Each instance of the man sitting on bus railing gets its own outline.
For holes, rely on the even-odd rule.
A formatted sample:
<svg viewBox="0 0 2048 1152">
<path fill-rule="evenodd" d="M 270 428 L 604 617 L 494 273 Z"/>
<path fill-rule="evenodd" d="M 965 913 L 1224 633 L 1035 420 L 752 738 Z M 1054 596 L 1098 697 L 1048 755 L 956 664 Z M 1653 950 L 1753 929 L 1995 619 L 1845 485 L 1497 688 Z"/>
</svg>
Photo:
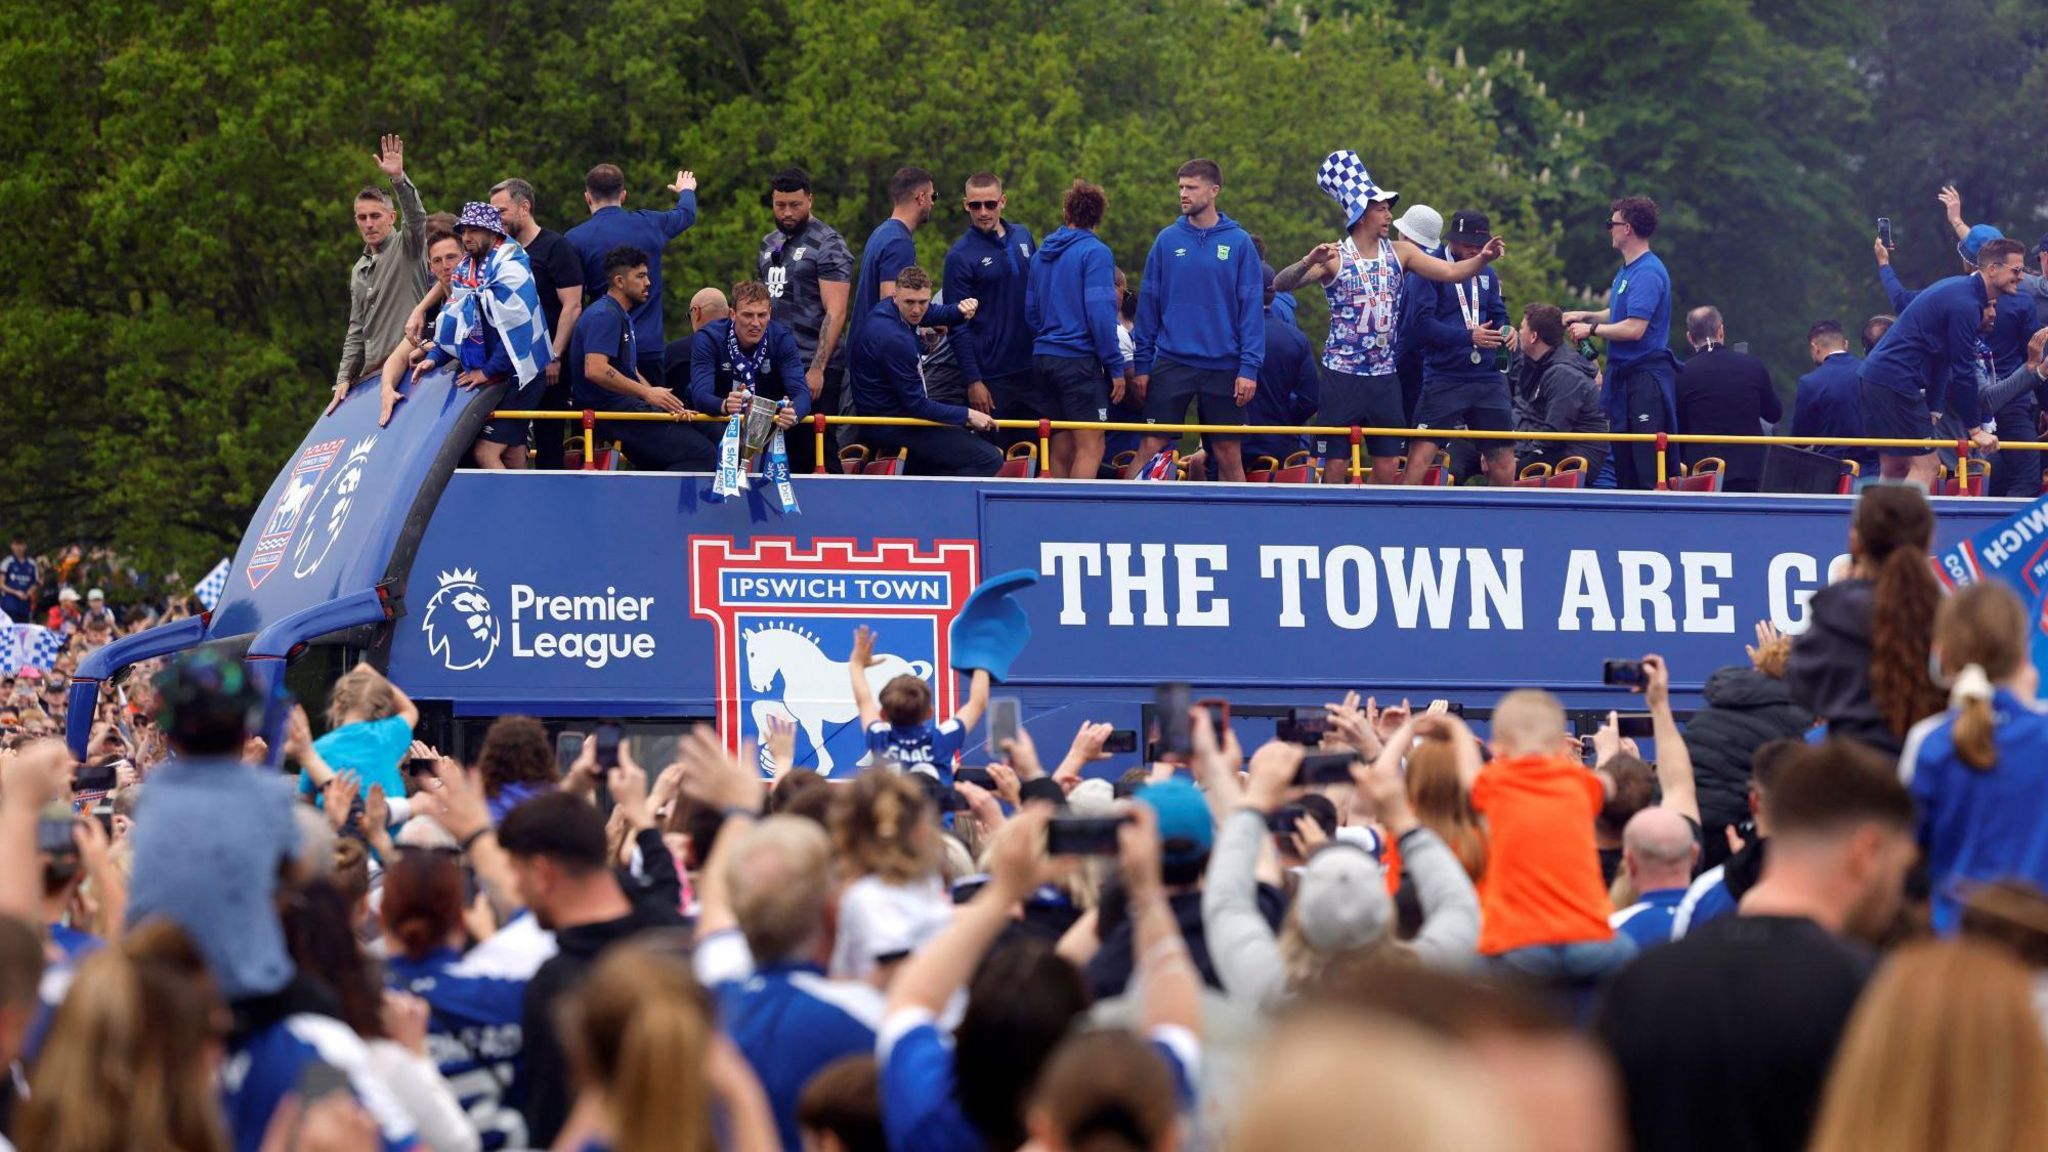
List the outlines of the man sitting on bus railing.
<svg viewBox="0 0 2048 1152">
<path fill-rule="evenodd" d="M 1003 453 L 988 441 L 970 433 L 994 429 L 993 417 L 972 408 L 938 403 L 927 394 L 923 377 L 923 350 L 916 330 L 923 324 L 952 326 L 972 317 L 979 303 L 971 298 L 954 305 L 931 305 L 932 287 L 928 273 L 914 264 L 899 270 L 894 279 L 894 295 L 880 300 L 863 320 L 852 345 L 850 391 L 857 416 L 913 418 L 944 426 L 872 426 L 859 429 L 857 439 L 871 446 L 879 459 L 907 449 L 906 472 L 929 476 L 992 476 L 1001 466 Z"/>
<path fill-rule="evenodd" d="M 1526 306 L 1518 336 L 1520 355 L 1512 386 L 1517 432 L 1606 434 L 1610 431 L 1592 361 L 1565 343 L 1563 312 L 1554 305 L 1538 303 Z M 1589 479 L 1599 473 L 1607 451 L 1606 441 L 1567 441 L 1541 440 L 1516 443 L 1516 456 L 1522 466 L 1540 462 L 1554 468 L 1564 459 L 1575 456 L 1584 458 Z"/>
<path fill-rule="evenodd" d="M 609 290 L 582 312 L 569 347 L 573 402 L 580 407 L 605 412 L 662 412 L 681 416 L 690 410 L 672 390 L 648 384 L 637 369 L 640 359 L 631 312 L 650 294 L 649 258 L 643 250 L 622 246 L 609 252 L 602 263 Z M 636 469 L 654 471 L 704 471 L 713 468 L 716 453 L 711 439 L 688 424 L 653 421 L 599 421 L 597 439 L 620 442 Z"/>
<path fill-rule="evenodd" d="M 733 285 L 730 317 L 705 323 L 692 337 L 689 358 L 689 402 L 696 410 L 730 415 L 744 412 L 752 395 L 788 402 L 778 414 L 777 423 L 786 430 L 810 412 L 811 400 L 801 356 L 793 331 L 772 318 L 772 298 L 766 284 L 747 280 Z"/>
</svg>

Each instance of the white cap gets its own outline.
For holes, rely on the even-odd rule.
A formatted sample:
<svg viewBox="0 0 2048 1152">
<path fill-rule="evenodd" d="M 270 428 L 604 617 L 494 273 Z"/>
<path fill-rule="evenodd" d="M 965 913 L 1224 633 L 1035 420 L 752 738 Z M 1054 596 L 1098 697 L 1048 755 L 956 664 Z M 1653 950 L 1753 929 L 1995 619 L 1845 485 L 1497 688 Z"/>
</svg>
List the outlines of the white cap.
<svg viewBox="0 0 2048 1152">
<path fill-rule="evenodd" d="M 103 590 L 98 588 L 93 588 L 88 593 L 86 598 L 90 601 L 105 601 L 105 596 Z"/>
<path fill-rule="evenodd" d="M 59 603 L 76 602 L 80 599 L 76 590 L 67 586 L 60 590 L 58 597 Z"/>
<path fill-rule="evenodd" d="M 1425 248 L 1435 248 L 1440 245 L 1443 226 L 1443 219 L 1437 211 L 1426 205 L 1416 204 L 1411 206 L 1393 223 L 1393 227 L 1413 242 Z"/>
</svg>

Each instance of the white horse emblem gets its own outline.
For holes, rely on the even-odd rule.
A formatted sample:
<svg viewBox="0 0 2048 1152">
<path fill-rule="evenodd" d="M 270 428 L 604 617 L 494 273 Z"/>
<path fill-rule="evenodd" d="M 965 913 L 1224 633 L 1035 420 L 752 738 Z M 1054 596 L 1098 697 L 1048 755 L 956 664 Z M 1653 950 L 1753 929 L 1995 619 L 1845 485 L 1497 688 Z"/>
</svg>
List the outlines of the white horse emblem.
<svg viewBox="0 0 2048 1152">
<path fill-rule="evenodd" d="M 826 725 L 858 721 L 858 710 L 852 694 L 847 661 L 834 660 L 824 652 L 816 635 L 798 628 L 772 623 L 744 630 L 743 666 L 747 685 L 754 694 L 768 694 L 779 674 L 783 683 L 782 699 L 757 699 L 749 707 L 755 733 L 766 733 L 771 716 L 797 723 L 816 750 L 816 771 L 829 777 L 835 765 L 826 747 Z M 866 670 L 869 687 L 877 696 L 891 679 L 908 674 L 930 681 L 935 667 L 930 661 L 912 661 L 896 655 L 877 653 L 876 663 Z"/>
</svg>

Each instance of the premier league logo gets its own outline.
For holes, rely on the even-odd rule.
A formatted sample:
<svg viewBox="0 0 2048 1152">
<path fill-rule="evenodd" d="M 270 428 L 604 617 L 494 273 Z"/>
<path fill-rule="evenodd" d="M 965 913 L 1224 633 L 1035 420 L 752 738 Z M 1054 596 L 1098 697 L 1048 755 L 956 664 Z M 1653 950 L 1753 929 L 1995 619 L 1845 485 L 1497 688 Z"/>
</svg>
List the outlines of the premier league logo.
<svg viewBox="0 0 2048 1152">
<path fill-rule="evenodd" d="M 426 605 L 421 624 L 430 654 L 439 658 L 450 672 L 478 669 L 489 663 L 501 641 L 501 625 L 474 569 L 458 569 L 438 575 L 439 588 Z"/>
<path fill-rule="evenodd" d="M 293 576 L 302 579 L 318 569 L 345 528 L 364 477 L 366 466 L 377 442 L 375 435 L 354 444 L 339 471 L 320 494 L 310 517 L 310 530 L 302 537 L 294 555 Z"/>
<path fill-rule="evenodd" d="M 932 683 L 935 715 L 948 716 L 956 705 L 956 679 L 949 670 L 948 629 L 976 583 L 976 545 L 971 541 L 939 541 L 929 554 L 910 542 L 884 542 L 865 552 L 846 540 L 824 540 L 802 550 L 789 538 L 760 538 L 742 550 L 728 536 L 691 538 L 692 616 L 712 621 L 716 630 L 720 731 L 730 748 L 751 740 L 762 743 L 771 721 L 796 725 L 796 765 L 843 778 L 855 773 L 866 754 L 847 661 L 855 628 L 864 624 L 875 630 L 877 663 L 865 671 L 868 685 L 876 695 L 896 676 L 913 675 Z"/>
</svg>

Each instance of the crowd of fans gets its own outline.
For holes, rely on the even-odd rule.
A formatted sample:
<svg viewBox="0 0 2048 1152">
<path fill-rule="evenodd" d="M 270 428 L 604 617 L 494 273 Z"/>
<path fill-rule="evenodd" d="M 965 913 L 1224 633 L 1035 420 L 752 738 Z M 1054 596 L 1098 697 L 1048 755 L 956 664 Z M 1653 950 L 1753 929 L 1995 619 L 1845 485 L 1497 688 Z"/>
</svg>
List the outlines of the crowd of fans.
<svg viewBox="0 0 2048 1152">
<path fill-rule="evenodd" d="M 41 1150 L 736 1149 L 1167 1151 L 1180 1148 L 1663 1149 L 2035 1149 L 2048 1142 L 2048 863 L 2039 798 L 2047 733 L 2018 599 L 1995 583 L 1942 596 L 1927 566 L 1934 516 L 1917 488 L 1882 484 L 1860 496 L 1847 534 L 1852 567 L 1813 600 L 1814 627 L 1794 641 L 1762 626 L 1745 660 L 1712 674 L 1704 708 L 1680 725 L 1661 658 L 1639 661 L 1649 743 L 1628 739 L 1616 714 L 1581 738 L 1546 692 L 1518 689 L 1491 707 L 1483 740 L 1454 709 L 1339 700 L 1249 753 L 1205 705 L 1160 721 L 1147 763 L 1112 780 L 1098 767 L 1109 726 L 1084 723 L 1051 769 L 1024 729 L 985 767 L 955 763 L 962 735 L 980 721 L 985 679 L 962 715 L 938 717 L 908 676 L 860 703 L 873 762 L 845 783 L 793 768 L 794 730 L 773 727 L 761 757 L 697 728 L 659 771 L 593 736 L 564 770 L 539 720 L 501 716 L 468 766 L 416 742 L 412 701 L 366 664 L 333 684 L 319 725 L 300 707 L 285 729 L 282 779 L 251 731 L 263 705 L 238 664 L 208 652 L 182 658 L 132 699 L 151 737 L 113 732 L 79 765 L 56 740 L 12 732 L 0 744 L 0 1062 L 0 1144 Z"/>
<path fill-rule="evenodd" d="M 2039 453 L 1996 449 L 2039 438 L 2048 280 L 2025 269 L 2026 248 L 1986 225 L 1967 226 L 1956 190 L 1944 188 L 1963 273 L 1915 293 L 1890 273 L 1888 231 L 1876 245 L 1881 281 L 1893 312 L 1864 321 L 1858 361 L 1837 319 L 1815 324 L 1808 344 L 1816 371 L 1800 379 L 1789 414 L 1762 361 L 1729 340 L 1719 309 L 1703 304 L 1684 316 L 1687 359 L 1674 355 L 1672 277 L 1651 247 L 1660 212 L 1645 196 L 1616 199 L 1604 224 L 1621 261 L 1603 310 L 1530 303 L 1511 318 L 1495 263 L 1507 250 L 1483 211 L 1393 210 L 1399 194 L 1378 186 L 1354 151 L 1331 152 L 1314 178 L 1345 214 L 1345 235 L 1276 270 L 1261 239 L 1219 209 L 1224 174 L 1212 160 L 1190 160 L 1175 173 L 1181 216 L 1159 233 L 1134 287 L 1097 234 L 1109 207 L 1101 188 L 1076 179 L 1043 243 L 1010 213 L 1000 174 L 981 170 L 966 177 L 962 205 L 970 222 L 935 276 L 918 265 L 913 235 L 930 220 L 938 181 L 923 168 L 902 167 L 888 182 L 892 212 L 855 255 L 843 236 L 812 214 L 811 178 L 798 167 L 779 172 L 766 192 L 776 223 L 755 254 L 755 278 L 693 294 L 689 336 L 665 339 L 663 251 L 698 218 L 695 174 L 676 173 L 673 208 L 628 209 L 623 170 L 601 163 L 584 180 L 589 218 L 560 234 L 538 223 L 531 184 L 508 178 L 456 213 L 429 213 L 404 171 L 402 140 L 387 135 L 376 159 L 393 187 L 364 187 L 354 204 L 363 250 L 352 271 L 350 315 L 334 400 L 378 370 L 385 421 L 419 371 L 454 364 L 464 387 L 504 383 L 501 410 L 698 413 L 701 423 L 599 421 L 599 436 L 643 470 L 712 470 L 720 421 L 770 400 L 784 429 L 814 412 L 917 419 L 928 424 L 838 430 L 833 443 L 901 459 L 909 474 L 991 476 L 1030 430 L 996 430 L 993 420 L 1415 428 L 1420 435 L 1367 437 L 1372 483 L 1432 483 L 1440 465 L 1467 482 L 1508 485 L 1530 464 L 1583 466 L 1595 487 L 1650 488 L 1657 480 L 1654 444 L 1599 440 L 1604 433 L 1944 439 L 1990 461 L 1995 494 L 2034 496 L 2042 486 Z M 1069 478 L 1156 475 L 1179 435 L 1057 431 L 1045 473 Z M 1196 478 L 1244 479 L 1246 459 L 1321 459 L 1328 483 L 1349 479 L 1349 437 L 1205 435 L 1186 472 Z M 495 419 L 481 431 L 472 458 L 481 467 L 563 467 L 565 425 Z M 1871 474 L 1931 483 L 1955 450 L 1818 448 Z M 1730 444 L 1672 452 L 1671 465 L 1719 458 L 1729 491 L 1765 485 L 1763 448 Z M 1295 324 L 1295 290 L 1321 287 L 1331 320 L 1320 358 Z M 1490 439 L 1445 445 L 1433 428 L 1594 436 L 1584 441 Z M 792 437 L 792 470 L 814 466 L 813 438 Z M 2048 237 L 2036 249 L 2048 273 Z"/>
</svg>

